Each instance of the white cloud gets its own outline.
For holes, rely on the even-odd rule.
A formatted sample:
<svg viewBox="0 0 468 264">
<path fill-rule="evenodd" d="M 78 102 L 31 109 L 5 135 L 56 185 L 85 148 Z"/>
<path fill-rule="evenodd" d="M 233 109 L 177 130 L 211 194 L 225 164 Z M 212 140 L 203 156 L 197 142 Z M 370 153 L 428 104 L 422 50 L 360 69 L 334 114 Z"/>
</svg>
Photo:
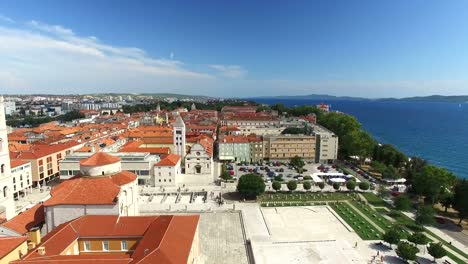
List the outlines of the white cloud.
<svg viewBox="0 0 468 264">
<path fill-rule="evenodd" d="M 1 21 L 9 23 L 14 23 L 14 20 L 6 16 L 0 14 L 0 21 Z"/>
<path fill-rule="evenodd" d="M 220 75 L 225 77 L 234 78 L 241 78 L 246 76 L 247 74 L 247 69 L 246 71 L 243 67 L 236 65 L 207 65 L 211 68 L 219 72 Z"/>
<path fill-rule="evenodd" d="M 199 88 L 212 83 L 215 77 L 205 73 L 191 70 L 181 61 L 151 57 L 143 50 L 132 47 L 119 47 L 104 43 L 94 36 L 87 37 L 79 36 L 72 30 L 62 26 L 50 25 L 36 21 L 29 21 L 26 28 L 19 28 L 0 26 L 0 54 L 5 54 L 0 59 L 0 78 L 7 76 L 6 81 L 0 82 L 0 90 L 14 93 L 16 89 L 27 85 L 31 92 L 69 93 L 82 92 L 116 92 L 120 91 L 153 92 L 172 92 L 182 89 L 196 89 L 195 93 L 202 92 Z M 13 76 L 22 76 L 21 81 L 14 81 Z"/>
</svg>

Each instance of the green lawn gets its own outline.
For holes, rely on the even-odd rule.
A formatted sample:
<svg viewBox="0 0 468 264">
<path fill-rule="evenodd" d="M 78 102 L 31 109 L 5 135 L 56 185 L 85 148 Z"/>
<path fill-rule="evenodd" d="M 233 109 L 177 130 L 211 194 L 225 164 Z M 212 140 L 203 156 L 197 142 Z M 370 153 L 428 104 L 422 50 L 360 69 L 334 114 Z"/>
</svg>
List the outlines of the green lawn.
<svg viewBox="0 0 468 264">
<path fill-rule="evenodd" d="M 330 203 L 330 207 L 350 226 L 363 240 L 377 240 L 381 239 L 381 234 L 373 225 L 363 218 L 360 214 L 350 207 L 347 203 L 340 202 L 331 204 Z"/>
<path fill-rule="evenodd" d="M 369 204 L 370 204 L 376 207 L 390 207 L 390 205 L 384 201 L 378 196 L 375 194 L 371 192 L 366 192 L 361 194 L 365 197 Z"/>
<path fill-rule="evenodd" d="M 394 223 L 393 223 L 386 219 L 378 212 L 373 209 L 369 206 L 359 202 L 353 200 L 351 201 L 350 201 L 356 208 L 370 219 L 385 231 L 392 227 Z"/>
</svg>

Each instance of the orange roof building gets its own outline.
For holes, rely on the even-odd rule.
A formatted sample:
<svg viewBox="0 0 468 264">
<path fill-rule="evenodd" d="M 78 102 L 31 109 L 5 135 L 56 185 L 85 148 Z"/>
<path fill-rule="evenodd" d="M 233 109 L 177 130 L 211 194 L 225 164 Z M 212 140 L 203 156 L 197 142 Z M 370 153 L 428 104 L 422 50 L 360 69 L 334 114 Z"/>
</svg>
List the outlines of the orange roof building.
<svg viewBox="0 0 468 264">
<path fill-rule="evenodd" d="M 28 236 L 9 236 L 7 237 L 0 237 L 0 263 L 9 263 L 12 261 L 20 259 L 22 255 L 27 254 L 27 242 Z"/>
<path fill-rule="evenodd" d="M 35 249 L 31 250 L 20 260 L 13 261 L 14 264 L 25 263 L 43 264 L 54 263 L 69 263 L 82 264 L 86 263 L 119 264 L 148 264 L 153 263 L 180 264 L 195 263 L 199 257 L 198 215 L 186 216 L 173 216 L 169 215 L 161 216 L 129 217 L 122 217 L 107 215 L 86 215 L 62 224 L 43 237 Z"/>
<path fill-rule="evenodd" d="M 80 174 L 69 179 L 52 188 L 49 199 L 44 202 L 47 232 L 49 232 L 59 225 L 71 220 L 82 215 L 93 214 L 105 214 L 129 216 L 138 215 L 138 207 L 137 200 L 138 196 L 137 177 L 134 173 L 121 170 L 121 158 L 105 153 L 100 152 L 80 161 Z"/>
</svg>

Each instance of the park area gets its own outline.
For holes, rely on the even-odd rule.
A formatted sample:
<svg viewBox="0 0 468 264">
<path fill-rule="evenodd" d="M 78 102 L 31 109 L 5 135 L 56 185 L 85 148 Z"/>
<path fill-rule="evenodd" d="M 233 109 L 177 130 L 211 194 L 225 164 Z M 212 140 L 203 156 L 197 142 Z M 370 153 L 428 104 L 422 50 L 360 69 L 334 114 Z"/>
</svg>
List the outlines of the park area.
<svg viewBox="0 0 468 264">
<path fill-rule="evenodd" d="M 401 234 L 401 239 L 407 239 L 415 232 L 422 232 L 427 236 L 430 242 L 441 242 L 447 252 L 447 256 L 456 263 L 466 263 L 468 255 L 432 232 L 427 228 L 418 224 L 412 219 L 402 212 L 395 209 L 376 195 L 372 193 L 366 193 L 362 194 L 347 192 L 279 192 L 277 193 L 266 193 L 258 197 L 257 201 L 265 208 L 275 207 L 273 208 L 300 206 L 306 206 L 311 209 L 326 206 L 331 209 L 338 220 L 344 222 L 343 225 L 348 227 L 363 240 L 377 240 L 382 241 L 383 234 L 393 229 L 399 230 Z"/>
</svg>

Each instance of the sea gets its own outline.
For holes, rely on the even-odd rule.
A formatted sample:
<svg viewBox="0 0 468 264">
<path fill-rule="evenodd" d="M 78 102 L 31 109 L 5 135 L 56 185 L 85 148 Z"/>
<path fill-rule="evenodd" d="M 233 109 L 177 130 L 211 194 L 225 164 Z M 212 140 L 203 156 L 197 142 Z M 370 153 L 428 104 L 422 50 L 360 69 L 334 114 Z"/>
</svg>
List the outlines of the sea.
<svg viewBox="0 0 468 264">
<path fill-rule="evenodd" d="M 447 169 L 459 177 L 468 179 L 468 103 L 425 102 L 391 101 L 358 100 L 354 101 L 346 100 L 338 100 L 322 101 L 299 99 L 252 98 L 258 103 L 270 104 L 282 103 L 287 106 L 314 105 L 325 103 L 331 105 L 331 111 L 338 111 L 350 114 L 356 117 L 366 131 L 370 132 L 379 143 L 386 143 L 393 144 L 409 156 L 419 156 L 433 164 Z"/>
</svg>

